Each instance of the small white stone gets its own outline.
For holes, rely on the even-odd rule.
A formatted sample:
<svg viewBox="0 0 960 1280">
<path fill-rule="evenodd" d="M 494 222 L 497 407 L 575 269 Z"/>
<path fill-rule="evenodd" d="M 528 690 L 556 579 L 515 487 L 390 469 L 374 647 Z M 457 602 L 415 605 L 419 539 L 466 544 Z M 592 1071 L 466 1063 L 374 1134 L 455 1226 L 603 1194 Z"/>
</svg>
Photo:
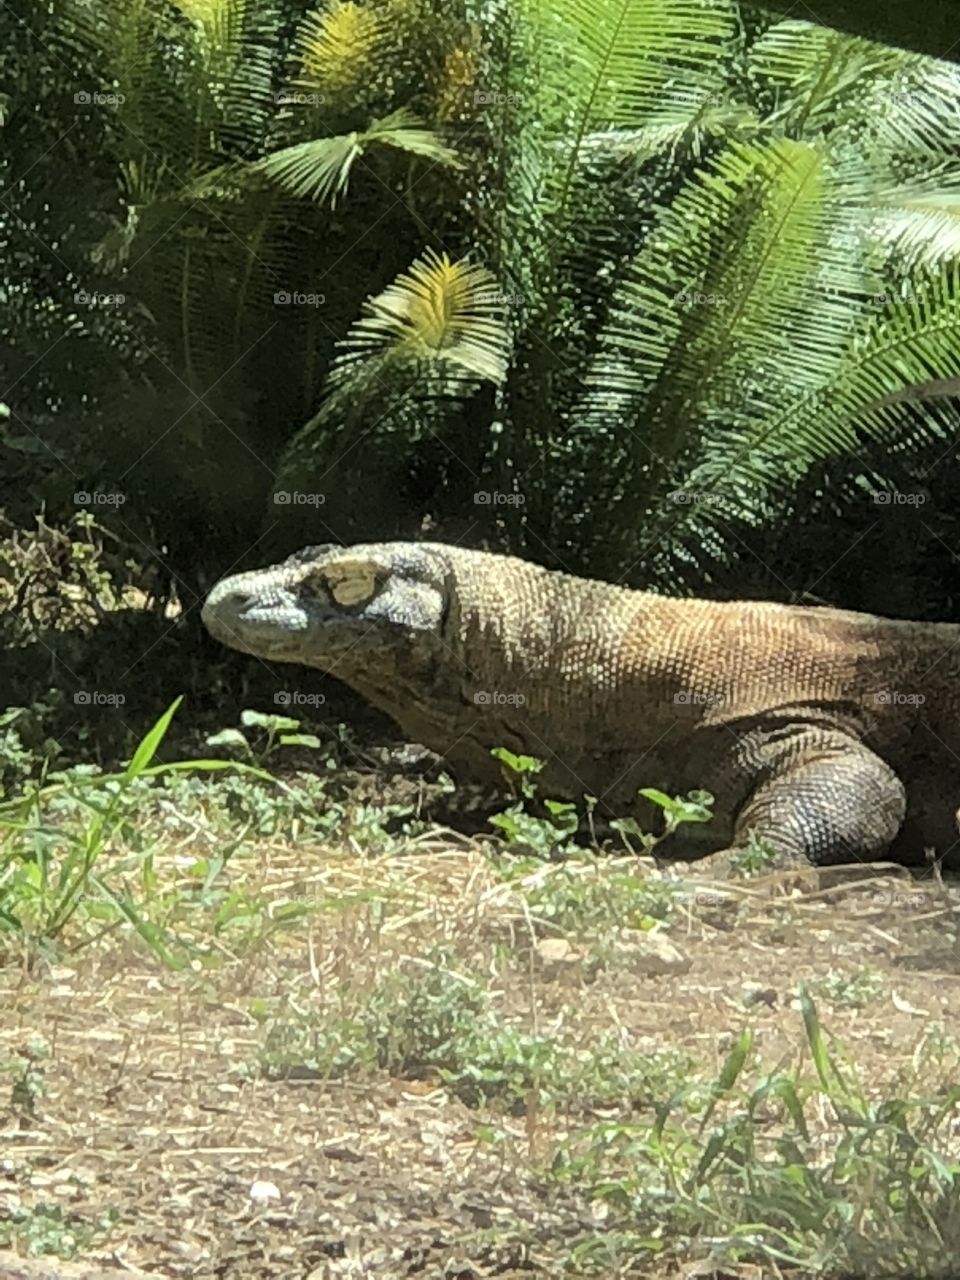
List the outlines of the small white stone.
<svg viewBox="0 0 960 1280">
<path fill-rule="evenodd" d="M 281 1192 L 273 1182 L 257 1180 L 252 1184 L 249 1192 L 250 1198 L 256 1202 L 261 1203 L 281 1199 Z"/>
<path fill-rule="evenodd" d="M 595 1199 L 590 1204 L 589 1208 L 591 1218 L 595 1223 L 600 1224 L 604 1222 L 608 1219 L 610 1212 L 610 1206 L 606 1201 Z"/>
<path fill-rule="evenodd" d="M 548 938 L 538 940 L 536 948 L 541 974 L 546 981 L 571 978 L 579 973 L 579 967 L 583 957 L 582 953 L 567 940 L 562 938 Z"/>
<path fill-rule="evenodd" d="M 536 949 L 541 960 L 545 963 L 568 962 L 580 958 L 572 944 L 566 938 L 545 938 L 537 941 Z"/>
<path fill-rule="evenodd" d="M 682 974 L 688 972 L 691 967 L 691 959 L 677 948 L 666 936 L 656 931 L 625 929 L 619 935 L 615 952 L 628 968 L 636 973 L 651 976 Z"/>
</svg>

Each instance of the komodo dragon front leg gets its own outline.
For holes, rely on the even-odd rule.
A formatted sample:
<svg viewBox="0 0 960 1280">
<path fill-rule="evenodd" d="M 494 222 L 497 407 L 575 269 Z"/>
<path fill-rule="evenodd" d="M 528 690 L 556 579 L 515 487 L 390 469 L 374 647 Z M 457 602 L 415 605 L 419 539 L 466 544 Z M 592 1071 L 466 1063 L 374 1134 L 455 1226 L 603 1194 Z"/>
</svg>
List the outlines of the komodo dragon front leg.
<svg viewBox="0 0 960 1280">
<path fill-rule="evenodd" d="M 733 837 L 728 847 L 699 861 L 695 867 L 712 875 L 728 875 L 742 852 L 754 838 L 770 848 L 775 856 L 775 866 L 822 866 L 859 862 L 869 863 L 881 859 L 898 835 L 906 812 L 905 786 L 889 765 L 855 738 L 844 733 L 813 728 L 748 736 L 737 743 L 734 754 L 739 769 L 746 767 L 758 781 L 735 815 Z"/>
</svg>

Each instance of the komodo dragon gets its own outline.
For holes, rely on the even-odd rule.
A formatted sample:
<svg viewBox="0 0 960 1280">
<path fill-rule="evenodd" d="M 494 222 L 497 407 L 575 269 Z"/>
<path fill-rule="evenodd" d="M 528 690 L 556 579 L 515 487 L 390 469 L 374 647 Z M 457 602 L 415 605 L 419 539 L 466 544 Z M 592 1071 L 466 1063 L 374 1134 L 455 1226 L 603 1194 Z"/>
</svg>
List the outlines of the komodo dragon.
<svg viewBox="0 0 960 1280">
<path fill-rule="evenodd" d="M 898 621 L 827 608 L 670 598 L 550 571 L 516 558 L 429 542 L 308 547 L 277 566 L 227 577 L 214 587 L 203 608 L 204 625 L 223 643 L 266 660 L 305 664 L 334 674 L 397 721 L 408 737 L 444 755 L 456 777 L 488 782 L 500 776 L 490 749 L 499 746 L 545 759 L 544 794 L 596 796 L 606 811 L 634 814 L 646 830 L 656 830 L 657 810 L 636 791 L 653 786 L 672 795 L 703 787 L 717 798 L 712 822 L 680 826 L 661 851 L 723 865 L 756 836 L 787 866 L 881 860 L 923 864 L 926 848 L 943 858 L 959 848 L 956 811 L 960 802 L 960 625 Z"/>
</svg>

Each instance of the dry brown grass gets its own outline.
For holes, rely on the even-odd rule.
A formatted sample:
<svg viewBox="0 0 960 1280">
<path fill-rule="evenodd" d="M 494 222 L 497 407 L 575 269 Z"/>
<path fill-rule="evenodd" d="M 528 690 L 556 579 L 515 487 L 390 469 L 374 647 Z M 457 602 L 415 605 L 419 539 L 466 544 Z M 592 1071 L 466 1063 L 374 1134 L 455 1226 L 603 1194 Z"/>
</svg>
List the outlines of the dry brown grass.
<svg viewBox="0 0 960 1280">
<path fill-rule="evenodd" d="M 0 1222 L 54 1204 L 80 1225 L 114 1213 L 111 1230 L 86 1242 L 82 1257 L 167 1277 L 554 1276 L 563 1273 L 570 1241 L 603 1230 L 605 1206 L 545 1176 L 552 1157 L 583 1119 L 612 1116 L 586 1099 L 514 1113 L 463 1105 L 437 1078 L 397 1078 L 369 1069 L 337 1078 L 269 1079 L 256 1071 L 264 1047 L 265 1005 L 295 1016 L 331 1010 L 348 990 L 355 1006 L 387 976 L 426 966 L 431 947 L 443 946 L 451 968 L 486 978 L 492 1003 L 511 1021 L 530 1030 L 573 1035 L 586 1051 L 601 1035 L 614 1033 L 632 1050 L 680 1048 L 716 1070 L 742 1027 L 753 1027 L 757 1059 L 796 1068 L 807 1061 L 807 1048 L 794 994 L 797 984 L 868 965 L 879 975 L 879 994 L 863 1008 L 822 996 L 819 1011 L 829 1030 L 842 1038 L 876 1093 L 917 1079 L 919 1047 L 930 1022 L 960 1026 L 960 957 L 944 937 L 959 908 L 956 888 L 874 876 L 837 890 L 773 898 L 734 888 L 687 899 L 669 932 L 690 963 L 687 973 L 651 977 L 617 964 L 616 951 L 599 970 L 587 964 L 590 937 L 573 936 L 574 961 L 558 968 L 543 965 L 534 942 L 557 932 L 528 906 L 528 883 L 505 884 L 481 847 L 436 833 L 396 857 L 351 857 L 319 847 L 266 842 L 230 865 L 231 887 L 264 904 L 267 919 L 279 920 L 290 904 L 308 907 L 302 920 L 237 953 L 227 939 L 181 974 L 167 971 L 122 927 L 50 962 L 10 954 L 2 973 L 0 1051 L 10 1062 L 41 1036 L 50 1055 L 36 1066 L 44 1087 L 31 1104 L 16 1096 L 12 1071 L 3 1098 L 5 1159 L 0 1167 Z M 680 1260 L 619 1270 L 622 1275 L 681 1275 Z M 158 874 L 174 883 L 183 872 L 184 849 L 158 861 Z M 613 877 L 624 863 L 584 866 L 582 876 Z M 542 883 L 565 872 L 547 864 L 533 874 Z M 251 1198 L 257 1184 L 273 1184 L 278 1197 Z"/>
</svg>

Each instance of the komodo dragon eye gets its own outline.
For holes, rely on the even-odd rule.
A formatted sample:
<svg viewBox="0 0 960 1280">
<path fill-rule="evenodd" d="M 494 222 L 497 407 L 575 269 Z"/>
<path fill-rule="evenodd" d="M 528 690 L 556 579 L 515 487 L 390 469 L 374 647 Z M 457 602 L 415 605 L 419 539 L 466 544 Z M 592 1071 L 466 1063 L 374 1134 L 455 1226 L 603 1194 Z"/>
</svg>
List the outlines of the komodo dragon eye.
<svg viewBox="0 0 960 1280">
<path fill-rule="evenodd" d="M 367 604 L 377 595 L 384 585 L 388 575 L 382 566 L 370 560 L 350 560 L 319 567 L 302 581 L 301 590 L 311 598 L 345 607 L 350 607 Z"/>
</svg>

